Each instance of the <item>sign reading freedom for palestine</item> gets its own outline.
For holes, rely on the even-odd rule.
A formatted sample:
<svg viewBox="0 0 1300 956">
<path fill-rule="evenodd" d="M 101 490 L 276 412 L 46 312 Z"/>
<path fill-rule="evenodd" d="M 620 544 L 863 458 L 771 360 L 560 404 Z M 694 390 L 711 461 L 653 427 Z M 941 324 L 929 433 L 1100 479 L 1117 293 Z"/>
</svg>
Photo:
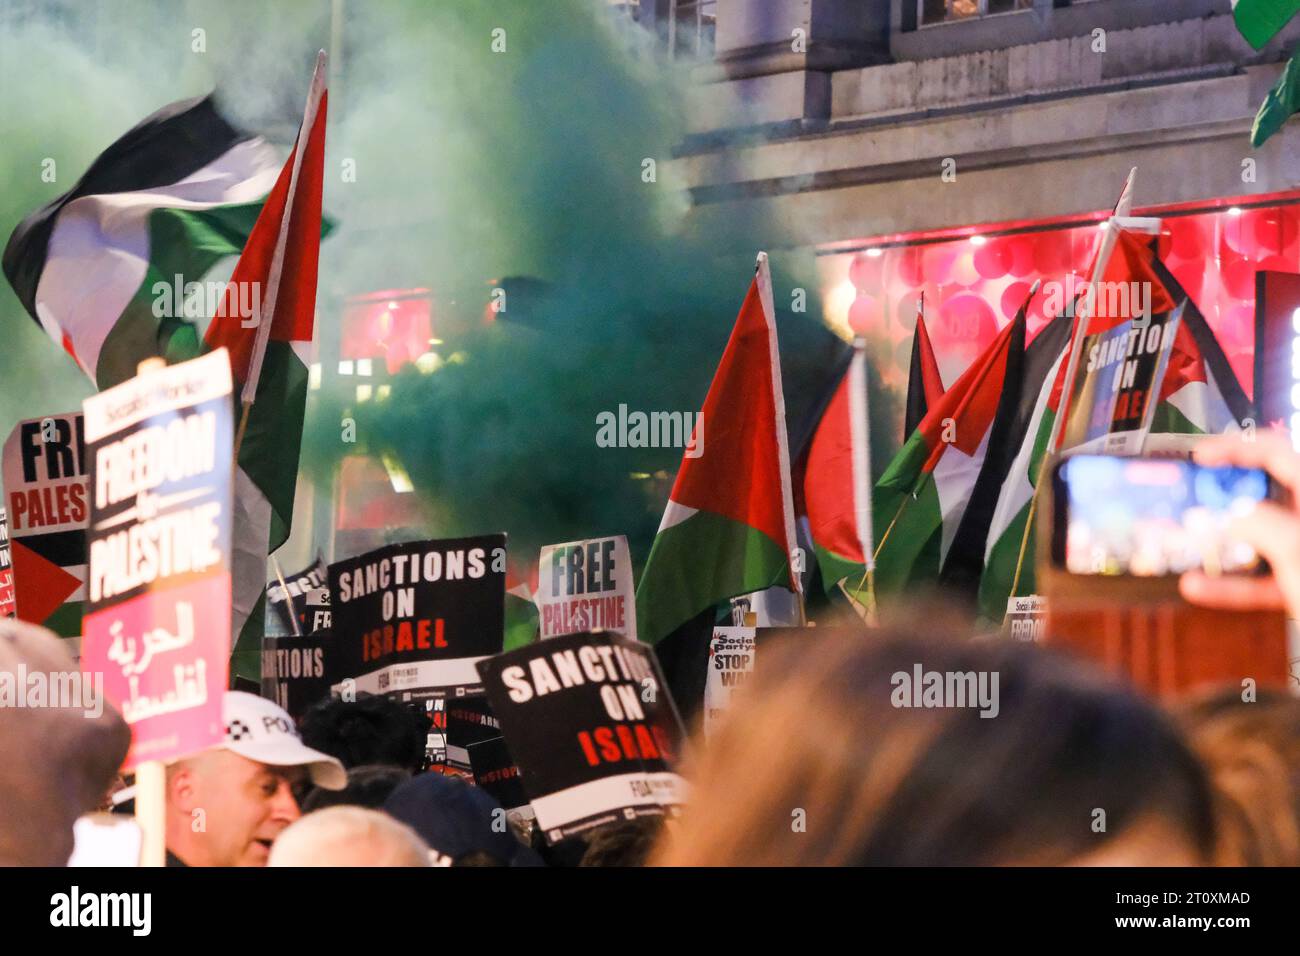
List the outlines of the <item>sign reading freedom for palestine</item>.
<svg viewBox="0 0 1300 956">
<path fill-rule="evenodd" d="M 88 507 L 86 487 L 87 465 L 83 419 L 80 412 L 19 421 L 4 444 L 2 471 L 8 516 L 16 614 L 20 619 L 45 626 L 64 637 L 80 636 L 83 609 Z"/>
<path fill-rule="evenodd" d="M 403 701 L 469 696 L 483 692 L 475 663 L 502 650 L 504 635 L 506 557 L 504 533 L 484 536 L 393 544 L 329 566 L 329 573 L 334 644 L 329 669 L 338 679 L 331 689 L 341 694 L 344 679 L 351 679 L 353 692 L 384 695 Z"/>
<path fill-rule="evenodd" d="M 222 700 L 227 681 L 231 631 L 232 385 L 228 354 L 221 349 L 192 361 L 147 372 L 84 401 L 90 479 L 90 523 L 88 533 L 87 605 L 81 661 L 85 673 L 103 673 L 105 695 L 132 727 L 132 744 L 123 768 L 130 770 L 142 761 L 169 761 L 208 748 L 223 739 Z"/>
<path fill-rule="evenodd" d="M 681 724 L 651 646 L 605 632 L 561 636 L 493 657 L 478 664 L 486 692 L 540 827 L 551 844 L 607 823 L 675 813 L 685 796 L 685 783 L 672 769 L 683 734 Z"/>
</svg>

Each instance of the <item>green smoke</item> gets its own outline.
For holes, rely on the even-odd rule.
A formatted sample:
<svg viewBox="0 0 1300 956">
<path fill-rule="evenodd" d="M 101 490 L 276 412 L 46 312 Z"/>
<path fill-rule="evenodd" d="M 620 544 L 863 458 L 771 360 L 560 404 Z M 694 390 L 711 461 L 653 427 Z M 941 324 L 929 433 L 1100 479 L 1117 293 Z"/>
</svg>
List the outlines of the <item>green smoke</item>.
<svg viewBox="0 0 1300 956">
<path fill-rule="evenodd" d="M 694 220 L 674 159 L 689 130 L 687 66 L 667 63 L 644 31 L 625 25 L 599 0 L 348 1 L 333 24 L 330 2 L 267 5 L 246 0 L 171 4 L 135 0 L 81 23 L 76 12 L 0 31 L 0 170 L 13 187 L 0 197 L 0 231 L 69 186 L 93 156 L 122 131 L 163 103 L 216 86 L 229 113 L 285 143 L 298 119 L 314 52 L 341 37 L 331 94 L 325 204 L 339 228 L 323 246 L 318 338 L 336 339 L 343 295 L 421 285 L 433 289 L 441 366 L 431 374 L 405 369 L 386 400 L 356 404 L 329 390 L 313 393 L 302 465 L 311 478 L 326 479 L 346 454 L 387 453 L 404 464 L 425 507 L 431 536 L 507 530 L 514 553 L 532 558 L 541 544 L 596 534 L 628 533 L 636 560 L 643 560 L 665 503 L 681 449 L 598 448 L 597 414 L 615 410 L 698 411 L 762 249 L 771 250 L 789 417 L 793 428 L 822 391 L 836 341 L 822 328 L 811 252 L 787 249 L 780 225 L 741 212 L 707 227 Z M 86 391 L 78 372 L 23 314 L 7 287 L 0 297 L 5 344 L 0 352 L 0 415 L 5 422 L 75 404 Z M 490 324 L 483 317 L 492 288 L 506 289 L 506 309 Z M 59 183 L 40 182 L 40 160 L 59 155 Z M 877 395 L 873 417 L 893 422 L 897 405 Z M 356 420 L 356 444 L 344 442 L 344 419 Z M 196 28 L 204 29 L 205 52 L 191 50 Z M 804 312 L 791 310 L 802 288 Z"/>
</svg>

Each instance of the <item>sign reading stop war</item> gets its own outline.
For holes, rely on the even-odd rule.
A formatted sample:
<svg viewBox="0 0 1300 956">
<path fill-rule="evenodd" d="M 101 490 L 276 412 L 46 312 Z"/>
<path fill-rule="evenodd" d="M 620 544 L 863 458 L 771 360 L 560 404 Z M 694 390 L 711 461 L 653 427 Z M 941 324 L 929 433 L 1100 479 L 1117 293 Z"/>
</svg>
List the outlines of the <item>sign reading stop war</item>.
<svg viewBox="0 0 1300 956">
<path fill-rule="evenodd" d="M 227 353 L 222 349 L 198 359 L 141 375 L 84 401 L 90 480 L 90 521 L 88 531 L 87 604 L 82 645 L 82 670 L 104 675 L 105 695 L 132 727 L 132 745 L 124 765 L 128 771 L 140 762 L 173 760 L 218 744 L 223 737 L 222 698 L 227 682 L 231 632 L 232 384 Z"/>
<path fill-rule="evenodd" d="M 561 635 L 596 630 L 606 630 L 636 639 L 635 593 L 631 561 L 626 537 L 621 535 L 545 546 L 541 549 L 536 600 L 539 612 L 541 638 L 546 639 Z"/>
<path fill-rule="evenodd" d="M 80 411 L 18 422 L 4 444 L 2 469 L 10 538 L 15 608 L 18 618 L 42 625 L 65 637 L 80 635 L 83 608 L 88 508 L 86 485 L 87 462 L 83 418 Z"/>
<path fill-rule="evenodd" d="M 704 695 L 703 730 L 705 737 L 710 736 L 730 704 L 734 692 L 746 682 L 753 673 L 755 660 L 756 627 L 714 627 L 709 649 Z"/>
<path fill-rule="evenodd" d="M 406 702 L 478 694 L 483 691 L 475 663 L 502 650 L 504 635 L 506 553 L 504 533 L 484 536 L 393 544 L 329 566 L 331 615 L 339 668 L 331 662 L 330 671 L 341 676 L 334 692 L 381 694 Z M 345 688 L 343 678 L 353 682 Z"/>
<path fill-rule="evenodd" d="M 488 699 L 501 726 L 506 745 L 519 768 L 521 782 L 548 841 L 552 843 L 614 821 L 675 813 L 685 796 L 685 783 L 672 769 L 682 735 L 681 722 L 650 646 L 604 632 L 561 636 L 497 656 L 478 664 Z"/>
</svg>

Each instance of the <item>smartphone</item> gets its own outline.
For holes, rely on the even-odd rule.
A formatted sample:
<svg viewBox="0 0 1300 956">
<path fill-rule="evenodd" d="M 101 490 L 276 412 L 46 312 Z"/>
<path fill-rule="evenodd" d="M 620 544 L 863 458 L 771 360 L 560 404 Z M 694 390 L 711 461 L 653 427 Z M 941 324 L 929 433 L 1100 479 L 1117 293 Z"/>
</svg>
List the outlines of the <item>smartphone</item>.
<svg viewBox="0 0 1300 956">
<path fill-rule="evenodd" d="M 1228 534 L 1230 522 L 1270 496 L 1270 479 L 1264 470 L 1227 466 L 1206 468 L 1190 460 L 1081 454 L 1060 460 L 1053 473 L 1054 515 L 1051 549 L 1053 563 L 1072 574 L 1109 577 L 1124 576 L 1144 578 L 1175 576 L 1194 569 L 1213 574 L 1262 574 L 1268 569 L 1253 548 Z"/>
</svg>

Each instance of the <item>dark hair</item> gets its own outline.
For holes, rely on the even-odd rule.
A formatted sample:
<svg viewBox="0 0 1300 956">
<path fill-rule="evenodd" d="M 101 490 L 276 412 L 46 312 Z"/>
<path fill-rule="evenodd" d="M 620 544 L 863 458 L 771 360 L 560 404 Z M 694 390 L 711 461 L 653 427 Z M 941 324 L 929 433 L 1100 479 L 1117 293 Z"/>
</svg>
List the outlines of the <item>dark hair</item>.
<svg viewBox="0 0 1300 956">
<path fill-rule="evenodd" d="M 692 798 L 660 862 L 687 865 L 924 865 L 1059 864 L 1085 857 L 1135 826 L 1159 824 L 1201 859 L 1209 859 L 1216 831 L 1207 776 L 1168 716 L 1132 688 L 1105 678 L 1085 661 L 1008 640 L 972 641 L 959 632 L 940 640 L 919 640 L 896 628 L 819 638 L 816 631 L 768 647 L 720 726 L 694 757 Z M 895 697 L 918 668 L 943 674 L 998 675 L 996 717 L 985 718 L 978 707 L 926 707 Z M 780 738 L 787 741 L 776 760 L 769 748 Z"/>
<path fill-rule="evenodd" d="M 305 745 L 335 757 L 348 769 L 368 765 L 385 765 L 403 768 L 413 773 L 421 770 L 430 724 L 429 719 L 415 708 L 380 697 L 364 697 L 352 702 L 332 698 L 314 705 L 300 718 L 300 730 Z"/>
<path fill-rule="evenodd" d="M 645 865 L 663 828 L 663 816 L 653 816 L 599 827 L 587 836 L 587 848 L 579 864 L 582 867 L 641 867 Z"/>
<path fill-rule="evenodd" d="M 311 790 L 302 802 L 302 812 L 306 813 L 332 806 L 351 805 L 380 810 L 384 803 L 396 788 L 411 777 L 411 773 L 404 768 L 388 765 L 366 765 L 352 768 L 348 772 L 347 785 L 341 790 L 331 790 L 318 787 Z"/>
<path fill-rule="evenodd" d="M 454 860 L 452 867 L 503 867 L 509 865 L 492 854 L 481 850 L 475 850 L 462 855 Z"/>
</svg>

